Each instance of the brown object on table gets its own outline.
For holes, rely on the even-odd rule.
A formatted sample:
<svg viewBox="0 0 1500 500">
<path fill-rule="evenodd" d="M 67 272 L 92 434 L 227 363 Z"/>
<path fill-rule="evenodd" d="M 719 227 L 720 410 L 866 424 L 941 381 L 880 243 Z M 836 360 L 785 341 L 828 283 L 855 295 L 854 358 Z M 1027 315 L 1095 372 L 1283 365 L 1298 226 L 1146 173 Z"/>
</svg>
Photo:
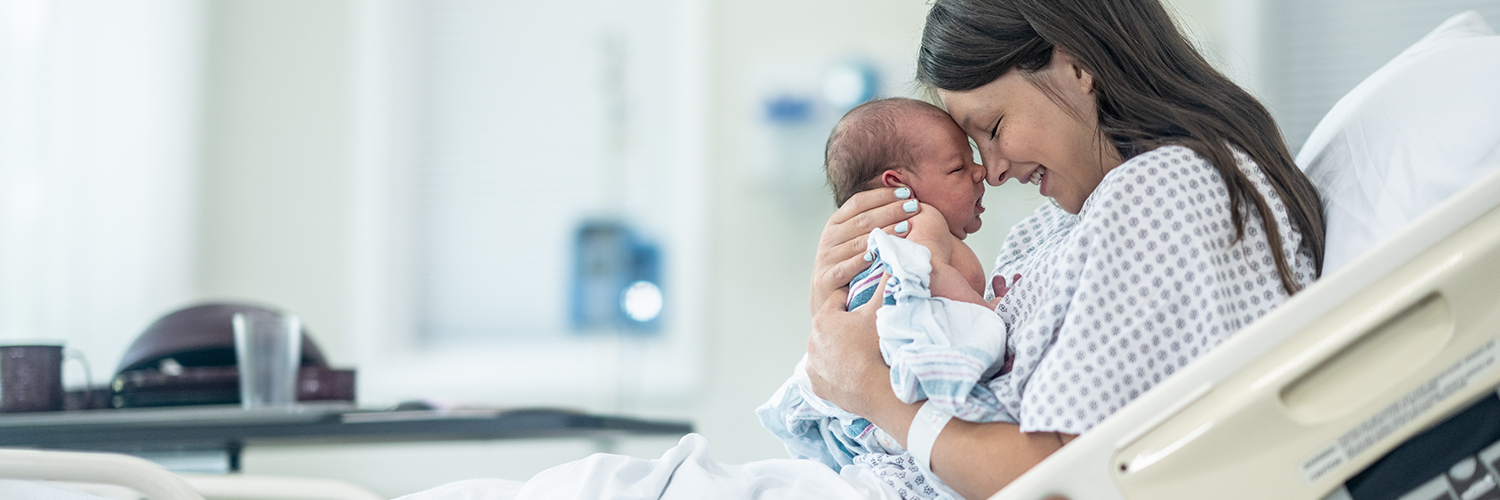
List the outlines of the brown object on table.
<svg viewBox="0 0 1500 500">
<path fill-rule="evenodd" d="M 183 368 L 180 374 L 172 375 L 153 369 L 131 371 L 117 375 L 112 384 L 113 395 L 111 405 L 118 408 L 221 404 L 240 404 L 239 373 L 235 366 Z M 297 388 L 297 401 L 354 401 L 355 375 L 354 370 L 338 370 L 325 367 L 304 367 L 299 370 Z"/>
<path fill-rule="evenodd" d="M 232 318 L 236 313 L 257 312 L 280 312 L 276 308 L 254 304 L 225 302 L 200 304 L 183 308 L 165 315 L 148 326 L 123 355 L 117 373 L 143 369 L 156 368 L 163 359 L 171 358 L 182 367 L 211 366 L 236 366 L 234 333 Z M 304 326 L 301 366 L 327 366 L 327 362 Z"/>
<path fill-rule="evenodd" d="M 240 404 L 239 377 L 232 319 L 236 313 L 279 312 L 274 308 L 256 304 L 223 302 L 198 304 L 169 313 L 148 326 L 122 357 L 120 367 L 111 383 L 108 406 L 116 408 L 192 405 Z M 304 326 L 302 334 L 302 355 L 297 386 L 297 401 L 354 401 L 355 371 L 329 368 L 324 357 Z"/>
</svg>

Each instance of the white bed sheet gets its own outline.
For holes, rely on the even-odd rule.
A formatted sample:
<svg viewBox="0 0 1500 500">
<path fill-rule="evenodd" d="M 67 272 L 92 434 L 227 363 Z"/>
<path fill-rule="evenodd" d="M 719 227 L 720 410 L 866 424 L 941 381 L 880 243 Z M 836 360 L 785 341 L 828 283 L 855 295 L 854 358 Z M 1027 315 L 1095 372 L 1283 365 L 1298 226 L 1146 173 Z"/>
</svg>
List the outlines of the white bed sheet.
<svg viewBox="0 0 1500 500">
<path fill-rule="evenodd" d="M 694 500 L 709 498 L 720 499 L 771 500 L 815 498 L 821 500 L 900 500 L 893 490 L 867 467 L 850 465 L 837 472 L 816 460 L 770 459 L 739 465 L 723 464 L 712 460 L 707 440 L 699 434 L 690 434 L 656 460 L 608 454 L 598 454 L 544 471 L 525 483 L 490 479 L 460 481 L 403 497 L 397 500 L 448 500 L 629 499 Z"/>
</svg>

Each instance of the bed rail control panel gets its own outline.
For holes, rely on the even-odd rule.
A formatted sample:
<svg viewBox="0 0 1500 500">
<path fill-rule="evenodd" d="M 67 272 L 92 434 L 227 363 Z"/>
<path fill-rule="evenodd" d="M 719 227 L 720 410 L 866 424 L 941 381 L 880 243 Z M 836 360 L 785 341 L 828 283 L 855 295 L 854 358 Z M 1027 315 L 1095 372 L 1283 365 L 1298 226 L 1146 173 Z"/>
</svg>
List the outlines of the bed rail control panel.
<svg viewBox="0 0 1500 500">
<path fill-rule="evenodd" d="M 1500 319 L 1491 299 L 1500 295 L 1500 210 L 1488 214 L 1295 333 L 1271 351 L 1215 385 L 1214 389 L 1116 452 L 1116 482 L 1126 498 L 1195 498 L 1204 491 L 1218 491 L 1219 498 L 1321 498 L 1337 488 L 1348 478 L 1436 421 L 1492 393 L 1500 381 Z"/>
</svg>

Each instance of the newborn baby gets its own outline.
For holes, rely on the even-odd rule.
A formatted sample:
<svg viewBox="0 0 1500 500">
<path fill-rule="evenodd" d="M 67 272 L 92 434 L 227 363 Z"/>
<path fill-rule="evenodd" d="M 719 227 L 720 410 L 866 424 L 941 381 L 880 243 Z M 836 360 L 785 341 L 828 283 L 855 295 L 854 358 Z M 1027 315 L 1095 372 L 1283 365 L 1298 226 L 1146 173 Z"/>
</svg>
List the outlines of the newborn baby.
<svg viewBox="0 0 1500 500">
<path fill-rule="evenodd" d="M 841 206 L 856 193 L 880 187 L 905 187 L 916 197 L 907 203 L 908 212 L 918 207 L 920 199 L 921 211 L 910 220 L 907 240 L 923 245 L 932 253 L 931 294 L 935 296 L 994 307 L 984 301 L 984 271 L 975 254 L 962 240 L 981 228 L 984 168 L 974 162 L 966 136 L 947 113 L 928 103 L 912 99 L 892 98 L 868 102 L 849 111 L 836 125 L 828 141 L 824 167 L 837 204 Z M 866 254 L 873 264 L 850 283 L 849 310 L 870 301 L 886 267 L 875 261 L 876 255 Z"/>
<path fill-rule="evenodd" d="M 984 168 L 974 163 L 967 138 L 946 112 L 926 102 L 896 98 L 869 102 L 851 110 L 836 126 L 828 142 L 825 169 L 839 205 L 858 192 L 881 187 L 900 187 L 915 195 L 907 210 L 921 209 L 897 234 L 907 233 L 905 240 L 876 229 L 869 236 L 871 267 L 851 283 L 850 309 L 870 300 L 882 277 L 890 275 L 876 320 L 882 356 L 890 367 L 894 395 L 908 404 L 924 400 L 939 412 L 972 422 L 1015 421 L 984 383 L 1001 370 L 1006 338 L 1005 324 L 984 299 L 984 272 L 975 254 L 961 239 L 981 228 Z M 819 460 L 837 470 L 850 466 L 869 468 L 906 498 L 943 499 L 957 497 L 893 438 L 867 420 L 817 397 L 810 389 L 801 362 L 790 379 L 757 412 L 764 426 L 784 442 L 793 457 Z"/>
</svg>

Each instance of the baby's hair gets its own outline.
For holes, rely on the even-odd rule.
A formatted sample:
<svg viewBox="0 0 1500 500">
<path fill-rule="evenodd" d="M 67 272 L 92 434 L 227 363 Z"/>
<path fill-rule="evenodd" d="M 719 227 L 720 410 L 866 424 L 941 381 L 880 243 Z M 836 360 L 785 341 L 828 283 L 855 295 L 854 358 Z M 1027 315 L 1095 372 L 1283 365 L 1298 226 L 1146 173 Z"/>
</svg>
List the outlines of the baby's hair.
<svg viewBox="0 0 1500 500">
<path fill-rule="evenodd" d="M 911 152 L 910 134 L 904 133 L 901 124 L 923 113 L 932 113 L 946 120 L 950 118 L 939 108 L 924 101 L 897 97 L 870 101 L 859 105 L 847 112 L 835 126 L 826 144 L 824 169 L 837 206 L 841 206 L 854 194 L 878 187 L 877 178 L 887 170 L 909 170 L 914 167 L 915 159 Z"/>
</svg>

